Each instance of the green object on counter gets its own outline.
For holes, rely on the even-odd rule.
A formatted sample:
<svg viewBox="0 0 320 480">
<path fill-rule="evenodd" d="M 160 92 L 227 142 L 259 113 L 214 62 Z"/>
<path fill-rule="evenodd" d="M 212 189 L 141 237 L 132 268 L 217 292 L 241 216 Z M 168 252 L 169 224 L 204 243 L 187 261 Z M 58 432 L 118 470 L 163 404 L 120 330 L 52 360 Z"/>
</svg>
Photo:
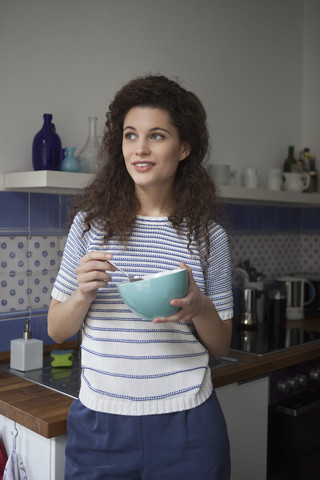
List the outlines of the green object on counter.
<svg viewBox="0 0 320 480">
<path fill-rule="evenodd" d="M 54 350 L 51 352 L 51 356 L 53 359 L 50 366 L 54 367 L 71 367 L 73 364 L 73 350 Z"/>
</svg>

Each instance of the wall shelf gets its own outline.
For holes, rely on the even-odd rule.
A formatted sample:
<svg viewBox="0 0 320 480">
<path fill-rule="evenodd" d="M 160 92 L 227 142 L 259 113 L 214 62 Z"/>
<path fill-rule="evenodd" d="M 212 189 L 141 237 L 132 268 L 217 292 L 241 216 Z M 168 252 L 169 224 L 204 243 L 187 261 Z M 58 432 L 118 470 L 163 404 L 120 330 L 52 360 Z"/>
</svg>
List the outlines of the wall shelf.
<svg viewBox="0 0 320 480">
<path fill-rule="evenodd" d="M 93 178 L 92 174 L 44 170 L 40 170 L 38 171 L 12 172 L 4 174 L 4 186 L 5 190 L 19 191 L 41 193 L 52 193 L 75 194 L 83 189 Z"/>
<path fill-rule="evenodd" d="M 273 191 L 261 188 L 251 189 L 238 186 L 222 186 L 219 188 L 221 197 L 231 203 L 254 204 L 269 204 L 293 206 L 301 206 L 320 207 L 320 193 L 306 193 L 282 191 Z"/>
<path fill-rule="evenodd" d="M 4 174 L 4 186 L 5 190 L 32 192 L 47 193 L 74 194 L 80 191 L 94 178 L 94 174 L 78 173 L 42 170 L 42 171 L 11 172 Z M 222 186 L 219 188 L 220 196 L 225 200 L 232 203 L 253 204 L 268 204 L 306 206 L 311 206 L 320 207 L 320 193 L 307 193 L 280 191 L 272 191 L 260 188 L 254 189 L 250 189 L 238 186 Z"/>
</svg>

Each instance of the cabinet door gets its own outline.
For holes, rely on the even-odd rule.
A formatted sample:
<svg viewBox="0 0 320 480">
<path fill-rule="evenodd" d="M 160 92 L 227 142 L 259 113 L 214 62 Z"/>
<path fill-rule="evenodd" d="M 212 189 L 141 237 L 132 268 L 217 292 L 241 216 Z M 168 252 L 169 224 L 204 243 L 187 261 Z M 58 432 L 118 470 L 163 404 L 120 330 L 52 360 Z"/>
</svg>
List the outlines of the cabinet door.
<svg viewBox="0 0 320 480">
<path fill-rule="evenodd" d="M 64 449 L 66 441 L 67 435 L 63 435 L 55 438 L 48 439 L 18 424 L 16 424 L 18 434 L 16 438 L 16 452 L 20 455 L 25 466 L 28 478 L 34 480 L 63 480 L 65 460 Z M 11 453 L 13 442 L 13 435 L 15 432 L 14 422 L 1 415 L 0 416 L 0 430 L 8 457 Z"/>
<path fill-rule="evenodd" d="M 231 480 L 262 480 L 266 479 L 267 462 L 267 434 L 268 412 L 268 377 L 263 377 L 252 381 L 240 384 L 233 384 L 216 389 L 217 396 L 219 400 L 226 419 L 230 441 L 232 470 L 231 476 Z"/>
</svg>

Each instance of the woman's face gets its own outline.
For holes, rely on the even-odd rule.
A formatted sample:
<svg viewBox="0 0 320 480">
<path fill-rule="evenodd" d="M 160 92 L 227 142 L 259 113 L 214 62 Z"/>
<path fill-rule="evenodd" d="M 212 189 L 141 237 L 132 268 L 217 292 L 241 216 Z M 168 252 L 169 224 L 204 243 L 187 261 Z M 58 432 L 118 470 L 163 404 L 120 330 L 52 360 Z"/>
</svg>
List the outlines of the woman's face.
<svg viewBox="0 0 320 480">
<path fill-rule="evenodd" d="M 179 162 L 185 159 L 190 152 L 190 148 L 186 143 L 182 143 L 179 138 L 178 131 L 171 121 L 169 113 L 165 110 L 147 107 L 133 107 L 126 115 L 124 119 L 123 130 L 122 150 L 128 172 L 135 183 L 136 187 L 145 189 L 150 188 L 160 188 L 169 191 L 173 186 L 176 172 Z"/>
</svg>

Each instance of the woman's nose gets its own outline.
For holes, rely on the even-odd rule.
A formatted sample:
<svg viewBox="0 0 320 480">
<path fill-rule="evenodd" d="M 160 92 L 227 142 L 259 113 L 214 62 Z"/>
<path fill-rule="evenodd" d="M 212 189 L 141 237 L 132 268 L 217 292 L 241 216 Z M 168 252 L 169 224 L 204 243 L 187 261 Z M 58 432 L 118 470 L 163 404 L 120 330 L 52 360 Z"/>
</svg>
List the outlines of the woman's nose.
<svg viewBox="0 0 320 480">
<path fill-rule="evenodd" d="M 136 154 L 139 156 L 144 156 L 150 154 L 150 148 L 147 141 L 143 139 L 139 140 L 136 146 Z"/>
</svg>

